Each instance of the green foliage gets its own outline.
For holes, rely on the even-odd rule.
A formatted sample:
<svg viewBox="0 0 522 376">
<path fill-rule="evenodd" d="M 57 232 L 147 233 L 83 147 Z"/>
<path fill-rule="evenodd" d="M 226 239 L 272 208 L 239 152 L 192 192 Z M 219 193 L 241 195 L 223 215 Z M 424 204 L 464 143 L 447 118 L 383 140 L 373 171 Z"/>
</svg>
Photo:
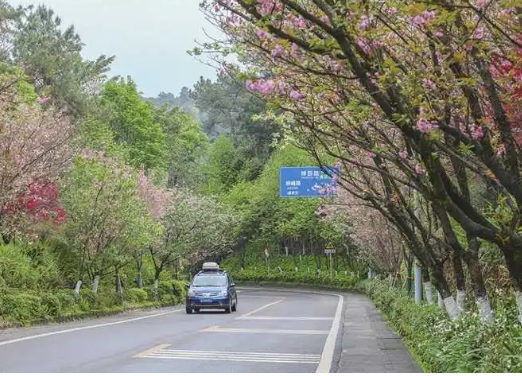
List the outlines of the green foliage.
<svg viewBox="0 0 522 376">
<path fill-rule="evenodd" d="M 99 56 L 95 61 L 84 60 L 81 55 L 83 43 L 72 25 L 63 30 L 60 18 L 50 9 L 42 5 L 35 8 L 31 6 L 20 12 L 11 12 L 10 18 L 14 20 L 14 27 L 3 31 L 9 40 L 6 60 L 11 64 L 21 66 L 35 84 L 40 95 L 51 97 L 54 104 L 64 109 L 70 114 L 78 117 L 85 114 L 88 109 L 89 97 L 86 89 L 93 88 L 104 78 L 114 57 Z M 6 9 L 5 4 L 1 8 Z"/>
<path fill-rule="evenodd" d="M 395 330 L 403 339 L 411 351 L 427 372 L 454 373 L 459 372 L 476 373 L 522 372 L 522 328 L 516 323 L 517 311 L 514 302 L 497 305 L 495 322 L 483 325 L 477 312 L 467 312 L 455 321 L 451 321 L 442 310 L 435 306 L 417 305 L 410 299 L 405 291 L 391 287 L 383 281 L 366 281 L 357 287 L 368 294 Z"/>
<path fill-rule="evenodd" d="M 240 173 L 241 163 L 237 152 L 230 138 L 226 136 L 218 136 L 210 147 L 208 161 L 206 165 L 207 177 L 206 192 L 213 194 L 222 194 L 228 192 L 238 181 L 238 177 Z"/>
<path fill-rule="evenodd" d="M 250 270 L 247 271 L 241 271 L 233 273 L 233 278 L 239 282 L 254 282 L 258 284 L 274 283 L 305 285 L 338 289 L 347 290 L 353 290 L 359 280 L 356 276 L 340 274 L 331 277 L 326 273 L 320 276 L 303 272 L 286 272 L 281 273 L 274 269 L 270 275 L 265 272 L 258 272 Z"/>
<path fill-rule="evenodd" d="M 119 143 L 125 144 L 129 150 L 130 164 L 138 168 L 153 169 L 160 169 L 165 167 L 166 147 L 166 139 L 165 134 L 160 125 L 154 119 L 153 109 L 151 105 L 142 101 L 139 95 L 136 85 L 131 79 L 112 80 L 106 83 L 102 92 L 102 104 L 110 111 L 108 122 L 114 133 L 115 140 Z"/>
<path fill-rule="evenodd" d="M 203 177 L 203 173 L 201 165 L 208 149 L 208 138 L 202 130 L 196 120 L 176 107 L 165 106 L 154 110 L 154 118 L 157 123 L 160 124 L 166 136 L 167 152 L 167 161 L 168 183 L 168 187 L 186 187 L 199 188 L 202 183 Z"/>
<path fill-rule="evenodd" d="M 82 289 L 79 299 L 74 296 L 73 290 L 51 290 L 43 293 L 35 290 L 0 289 L 0 317 L 7 323 L 13 323 L 31 324 L 43 320 L 48 320 L 79 317 L 104 313 L 117 312 L 127 308 L 134 308 L 182 304 L 186 296 L 186 290 L 183 282 L 170 280 L 161 282 L 157 300 L 152 293 L 148 293 L 146 289 L 132 288 L 122 294 L 121 299 L 116 297 L 113 291 L 108 290 L 102 291 L 98 294 L 93 294 L 91 290 Z"/>
<path fill-rule="evenodd" d="M 47 252 L 42 252 L 38 254 L 34 251 L 32 257 L 27 251 L 27 247 L 13 243 L 6 245 L 0 244 L 0 288 L 4 287 L 8 287 L 24 289 L 49 288 L 57 286 L 60 282 L 59 266 L 54 258 Z"/>
</svg>

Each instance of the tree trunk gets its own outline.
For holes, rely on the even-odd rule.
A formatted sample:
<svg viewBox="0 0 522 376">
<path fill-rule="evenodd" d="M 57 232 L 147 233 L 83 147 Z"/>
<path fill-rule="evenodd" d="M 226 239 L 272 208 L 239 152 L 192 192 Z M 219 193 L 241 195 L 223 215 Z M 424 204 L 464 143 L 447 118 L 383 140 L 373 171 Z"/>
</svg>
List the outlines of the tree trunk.
<svg viewBox="0 0 522 376">
<path fill-rule="evenodd" d="M 411 295 L 413 290 L 413 262 L 408 257 L 407 262 L 407 271 L 406 284 L 407 290 L 409 295 Z"/>
<path fill-rule="evenodd" d="M 434 303 L 433 287 L 431 281 L 428 281 L 424 283 L 424 288 L 427 302 L 428 302 L 429 305 L 435 304 Z"/>
<path fill-rule="evenodd" d="M 98 293 L 100 279 L 100 275 L 98 274 L 96 274 L 93 281 L 92 290 L 93 293 L 96 294 Z"/>
<path fill-rule="evenodd" d="M 517 291 L 515 290 L 514 292 L 517 305 L 519 313 L 518 319 L 520 324 L 522 324 L 522 293 L 521 291 Z"/>
<path fill-rule="evenodd" d="M 459 311 L 455 300 L 451 294 L 451 291 L 447 280 L 443 273 L 443 269 L 441 263 L 433 265 L 431 270 L 433 277 L 433 282 L 437 290 L 440 294 L 444 303 L 445 308 L 450 318 L 454 321 L 459 315 Z"/>
<path fill-rule="evenodd" d="M 82 281 L 80 280 L 78 280 L 75 286 L 74 291 L 75 296 L 78 297 L 80 294 L 80 290 L 82 283 Z"/>
<path fill-rule="evenodd" d="M 519 314 L 518 320 L 522 325 L 522 239 L 512 237 L 508 243 L 500 245 L 499 246 L 503 253 L 510 276 L 514 290 L 515 297 Z"/>
<path fill-rule="evenodd" d="M 431 305 L 434 303 L 434 299 L 433 288 L 430 278 L 429 271 L 425 269 L 423 269 L 422 273 L 424 288 L 426 299 L 429 305 Z"/>
<path fill-rule="evenodd" d="M 452 251 L 452 264 L 455 275 L 456 281 L 457 292 L 456 293 L 456 301 L 458 308 L 460 312 L 464 311 L 465 307 L 465 298 L 466 294 L 465 277 L 462 263 L 462 259 L 460 255 L 457 251 Z"/>
<path fill-rule="evenodd" d="M 486 287 L 484 281 L 482 272 L 479 261 L 479 254 L 480 244 L 477 238 L 473 237 L 468 237 L 469 250 L 464 255 L 464 259 L 470 275 L 470 279 L 475 296 L 476 304 L 479 310 L 480 316 L 482 321 L 489 322 L 493 320 L 494 316 L 488 299 Z"/>
<path fill-rule="evenodd" d="M 115 277 L 115 292 L 117 297 L 120 297 L 123 290 L 122 287 L 122 282 L 119 274 L 119 270 L 116 270 Z"/>
<path fill-rule="evenodd" d="M 136 259 L 137 275 L 136 283 L 138 288 L 143 288 L 143 279 L 142 275 L 143 263 L 143 255 L 140 251 L 140 253 Z"/>
<path fill-rule="evenodd" d="M 141 289 L 142 287 L 143 289 L 143 279 L 141 267 L 138 271 L 137 283 L 137 287 Z"/>
<path fill-rule="evenodd" d="M 438 299 L 437 298 L 438 307 L 442 309 L 443 307 L 444 309 L 444 303 L 441 295 L 438 291 L 437 293 Z"/>
</svg>

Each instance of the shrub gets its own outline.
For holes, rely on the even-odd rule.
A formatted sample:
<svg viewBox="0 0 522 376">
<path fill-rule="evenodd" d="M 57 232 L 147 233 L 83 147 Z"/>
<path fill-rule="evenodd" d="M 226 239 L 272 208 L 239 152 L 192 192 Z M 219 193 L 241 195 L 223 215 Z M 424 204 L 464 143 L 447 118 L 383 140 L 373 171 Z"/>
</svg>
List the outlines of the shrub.
<svg viewBox="0 0 522 376">
<path fill-rule="evenodd" d="M 55 317 L 61 314 L 62 308 L 61 302 L 59 298 L 56 294 L 50 293 L 44 293 L 41 297 L 42 311 L 46 317 Z"/>
<path fill-rule="evenodd" d="M 237 271 L 232 273 L 233 278 L 239 282 L 262 282 L 283 283 L 287 283 L 307 285 L 312 285 L 326 287 L 330 287 L 340 289 L 353 290 L 359 279 L 355 276 L 340 274 L 331 277 L 328 275 L 311 275 L 306 273 L 293 271 L 289 272 L 274 272 L 268 275 L 265 270 L 255 271 L 251 270 Z"/>
<path fill-rule="evenodd" d="M 137 288 L 131 288 L 127 290 L 125 290 L 125 298 L 132 302 L 139 303 L 144 302 L 148 300 L 148 296 L 147 292 L 143 289 Z"/>
<path fill-rule="evenodd" d="M 35 318 L 39 318 L 43 317 L 42 312 L 41 299 L 39 296 L 26 292 L 12 293 L 8 292 L 2 296 L 2 304 L 0 307 L 0 314 L 6 318 L 19 322 L 26 323 Z"/>
<path fill-rule="evenodd" d="M 359 288 L 367 293 L 388 320 L 390 324 L 403 339 L 426 371 L 433 372 L 467 372 L 493 373 L 506 372 L 522 372 L 522 328 L 516 322 L 516 308 L 512 305 L 497 305 L 495 322 L 486 325 L 480 321 L 479 315 L 475 312 L 464 313 L 460 318 L 454 321 L 449 320 L 444 311 L 440 309 L 435 305 L 419 305 L 414 303 L 402 289 L 391 288 L 385 281 L 372 280 L 359 284 Z"/>
</svg>

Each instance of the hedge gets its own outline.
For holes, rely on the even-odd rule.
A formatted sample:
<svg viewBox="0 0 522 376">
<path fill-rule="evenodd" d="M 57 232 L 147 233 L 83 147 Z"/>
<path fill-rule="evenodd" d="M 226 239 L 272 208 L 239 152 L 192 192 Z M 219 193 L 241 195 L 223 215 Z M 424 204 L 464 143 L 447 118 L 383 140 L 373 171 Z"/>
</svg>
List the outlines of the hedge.
<svg viewBox="0 0 522 376">
<path fill-rule="evenodd" d="M 232 273 L 232 278 L 239 282 L 272 283 L 294 284 L 308 286 L 306 285 L 349 290 L 354 289 L 358 281 L 356 276 L 340 274 L 332 276 L 324 274 L 320 276 L 296 272 L 283 271 L 282 273 L 276 272 L 269 274 L 265 272 L 257 272 L 250 270 L 245 270 L 243 271 L 237 271 Z"/>
<path fill-rule="evenodd" d="M 404 290 L 391 287 L 384 281 L 372 280 L 361 283 L 358 287 L 370 297 L 385 317 L 394 331 L 400 335 L 414 357 L 426 372 L 459 373 L 497 373 L 504 372 L 517 373 L 522 372 L 522 327 L 517 323 L 517 313 L 516 306 L 506 300 L 496 306 L 494 323 L 488 324 L 482 323 L 477 312 L 473 311 L 463 313 L 457 320 L 451 321 L 443 311 L 435 305 L 418 305 L 412 301 Z"/>
<path fill-rule="evenodd" d="M 182 281 L 161 281 L 156 294 L 151 288 L 132 288 L 124 290 L 118 297 L 113 291 L 101 291 L 95 295 L 90 289 L 81 289 L 79 297 L 76 297 L 73 290 L 65 290 L 45 291 L 12 289 L 6 288 L 0 289 L 0 328 L 32 324 L 51 321 L 65 321 L 70 319 L 104 315 L 122 312 L 130 309 L 147 308 L 174 305 L 184 302 L 186 295 L 186 290 Z"/>
</svg>

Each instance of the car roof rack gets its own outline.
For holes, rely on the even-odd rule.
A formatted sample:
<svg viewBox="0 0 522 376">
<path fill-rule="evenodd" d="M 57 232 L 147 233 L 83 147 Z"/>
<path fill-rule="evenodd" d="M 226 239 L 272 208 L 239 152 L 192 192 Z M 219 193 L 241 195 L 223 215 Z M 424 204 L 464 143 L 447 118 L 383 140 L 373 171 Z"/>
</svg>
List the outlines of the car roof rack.
<svg viewBox="0 0 522 376">
<path fill-rule="evenodd" d="M 218 264 L 214 262 L 205 262 L 202 267 L 202 271 L 221 271 L 221 270 Z"/>
</svg>

